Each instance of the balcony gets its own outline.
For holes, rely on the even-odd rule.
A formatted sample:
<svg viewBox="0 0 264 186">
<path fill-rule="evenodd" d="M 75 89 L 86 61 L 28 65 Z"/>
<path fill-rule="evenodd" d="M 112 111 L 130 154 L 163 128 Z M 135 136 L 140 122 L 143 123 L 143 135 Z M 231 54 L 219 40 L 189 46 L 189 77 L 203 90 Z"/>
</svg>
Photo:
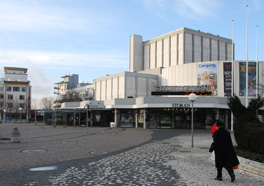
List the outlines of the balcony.
<svg viewBox="0 0 264 186">
<path fill-rule="evenodd" d="M 54 89 L 61 89 L 59 87 L 55 86 Z"/>
<path fill-rule="evenodd" d="M 59 96 L 59 92 L 54 92 L 54 94 L 58 94 Z"/>
<path fill-rule="evenodd" d="M 83 94 L 83 98 L 86 99 L 92 99 L 93 97 L 93 95 L 89 94 Z"/>
</svg>

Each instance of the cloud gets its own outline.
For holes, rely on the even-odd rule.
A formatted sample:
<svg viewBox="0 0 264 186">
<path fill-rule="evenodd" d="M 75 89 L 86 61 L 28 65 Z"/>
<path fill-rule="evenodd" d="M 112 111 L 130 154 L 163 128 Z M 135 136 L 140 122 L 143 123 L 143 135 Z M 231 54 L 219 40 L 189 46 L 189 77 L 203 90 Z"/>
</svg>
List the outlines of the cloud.
<svg viewBox="0 0 264 186">
<path fill-rule="evenodd" d="M 143 0 L 143 4 L 149 11 L 154 12 L 155 15 L 159 17 L 164 19 L 167 17 L 169 17 L 168 13 L 172 10 L 180 16 L 184 17 L 188 17 L 196 20 L 200 20 L 205 19 L 209 17 L 211 18 L 215 16 L 219 9 L 222 7 L 220 2 L 216 0 L 173 0 L 175 1 L 169 0 Z"/>
<path fill-rule="evenodd" d="M 128 63 L 127 54 L 122 54 L 113 51 L 109 52 L 103 52 L 99 54 L 94 53 L 92 54 L 59 53 L 54 52 L 26 51 L 0 50 L 0 63 L 1 69 L 0 77 L 4 77 L 3 71 L 3 67 L 8 66 L 28 68 L 28 77 L 31 82 L 32 90 L 32 97 L 35 99 L 40 99 L 44 97 L 48 97 L 54 94 L 54 83 L 58 82 L 58 78 L 66 73 L 79 73 L 85 69 L 90 75 L 92 79 L 101 77 L 101 72 L 107 70 L 112 69 L 112 71 L 119 69 L 128 69 Z M 86 81 L 88 79 L 83 79 Z"/>
<path fill-rule="evenodd" d="M 262 9 L 262 5 L 263 1 L 259 0 L 253 0 L 253 6 L 254 6 L 256 10 L 261 10 Z"/>
<path fill-rule="evenodd" d="M 215 17 L 216 14 L 221 7 L 221 3 L 220 5 L 219 1 L 213 0 L 177 0 L 179 1 L 175 1 L 174 7 L 175 11 L 176 12 L 183 16 L 188 16 L 194 19 L 203 19 L 208 17 L 213 18 L 211 17 Z"/>
<path fill-rule="evenodd" d="M 166 19 L 166 12 L 168 1 L 166 0 L 143 0 L 143 4 L 149 11 L 154 13 L 156 16 L 161 18 L 162 19 Z"/>
<path fill-rule="evenodd" d="M 100 11 L 96 11 L 92 9 L 92 7 L 87 6 L 86 11 L 77 11 L 72 7 L 68 7 L 64 4 L 60 5 L 56 5 L 54 0 L 53 4 L 49 4 L 42 1 L 0 1 L 0 29 L 7 31 L 27 31 L 32 32 L 36 31 L 59 30 L 69 30 L 73 31 L 80 32 L 84 31 L 88 33 L 95 33 L 100 31 L 104 27 L 113 23 L 114 16 L 108 15 L 106 18 Z M 53 32 L 54 35 L 57 32 Z"/>
<path fill-rule="evenodd" d="M 54 52 L 32 51 L 19 51 L 7 50 L 1 51 L 0 49 L 0 64 L 9 64 L 15 66 L 21 65 L 22 64 L 27 66 L 36 65 L 47 66 L 55 68 L 76 67 L 74 66 L 83 67 L 100 67 L 102 66 L 111 68 L 122 67 L 127 67 L 127 54 L 120 54 L 116 52 L 111 51 L 107 52 L 100 51 L 100 53 L 86 54 L 64 53 Z"/>
</svg>

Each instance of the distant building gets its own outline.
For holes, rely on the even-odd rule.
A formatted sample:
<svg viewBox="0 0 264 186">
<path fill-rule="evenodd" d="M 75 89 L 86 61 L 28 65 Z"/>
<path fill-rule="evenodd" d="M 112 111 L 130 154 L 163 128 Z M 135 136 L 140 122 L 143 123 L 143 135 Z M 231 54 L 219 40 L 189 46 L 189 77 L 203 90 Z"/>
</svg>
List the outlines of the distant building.
<svg viewBox="0 0 264 186">
<path fill-rule="evenodd" d="M 191 122 L 192 110 L 188 95 L 193 91 L 197 96 L 197 100 L 193 103 L 194 111 L 194 129 L 201 129 L 211 128 L 215 120 L 219 119 L 225 122 L 227 128 L 233 129 L 233 120 L 231 116 L 231 112 L 228 106 L 228 96 L 235 95 L 239 96 L 241 103 L 245 105 L 248 99 L 255 98 L 259 90 L 259 85 L 264 85 L 264 78 L 261 73 L 264 69 L 264 65 L 263 61 L 248 61 L 248 96 L 246 96 L 246 62 L 243 60 L 234 60 L 232 49 L 232 40 L 212 34 L 186 28 L 182 28 L 144 42 L 141 35 L 134 35 L 130 36 L 129 45 L 129 72 L 122 72 L 94 79 L 95 97 L 93 102 L 68 103 L 63 105 L 73 117 L 77 114 L 82 113 L 81 118 L 87 119 L 84 108 L 89 109 L 89 126 L 110 126 L 121 127 L 144 128 L 152 128 L 191 129 Z M 264 107 L 257 113 L 261 121 L 264 121 Z"/>
<path fill-rule="evenodd" d="M 157 68 L 165 68 L 173 66 L 180 65 L 197 62 L 220 61 L 232 60 L 232 40 L 208 33 L 201 32 L 200 30 L 194 30 L 186 28 L 182 28 L 177 30 L 146 41 L 142 41 L 142 36 L 138 35 L 134 35 L 130 36 L 129 45 L 129 71 L 132 72 L 145 71 Z"/>
<path fill-rule="evenodd" d="M 4 67 L 5 76 L 0 80 L 0 107 L 2 116 L 4 121 L 20 121 L 20 119 L 24 121 L 29 121 L 31 106 L 31 89 L 30 82 L 28 79 L 27 68 L 13 67 Z"/>
<path fill-rule="evenodd" d="M 93 100 L 94 98 L 94 86 L 93 84 L 81 82 L 79 84 L 79 75 L 77 74 L 71 74 L 60 77 L 63 78 L 63 81 L 54 84 L 58 85 L 53 88 L 57 90 L 57 91 L 53 93 L 58 95 L 57 96 L 55 102 L 55 108 L 61 108 L 61 104 L 68 101 L 65 101 L 67 92 L 77 93 L 79 95 L 77 95 L 82 101 L 87 100 Z"/>
</svg>

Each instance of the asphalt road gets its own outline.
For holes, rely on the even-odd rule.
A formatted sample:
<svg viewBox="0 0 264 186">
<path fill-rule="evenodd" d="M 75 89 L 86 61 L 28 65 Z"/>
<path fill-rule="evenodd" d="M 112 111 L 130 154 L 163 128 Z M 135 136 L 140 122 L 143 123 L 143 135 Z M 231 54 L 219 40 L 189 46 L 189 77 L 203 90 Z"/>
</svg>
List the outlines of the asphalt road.
<svg viewBox="0 0 264 186">
<path fill-rule="evenodd" d="M 0 133 L 2 138 L 9 138 L 14 127 L 18 127 L 21 135 L 21 143 L 12 143 L 7 140 L 2 140 L 0 146 L 0 185 L 26 185 L 27 183 L 36 181 L 42 185 L 46 185 L 47 178 L 59 174 L 65 170 L 65 169 L 74 165 L 86 165 L 90 162 L 94 162 L 124 152 L 131 150 L 153 141 L 157 141 L 167 139 L 187 131 L 163 130 L 126 129 L 118 128 L 88 128 L 88 136 L 85 127 L 65 127 L 59 126 L 55 127 L 51 126 L 36 126 L 32 124 L 0 124 Z M 31 168 L 42 167 L 45 166 L 57 166 L 58 168 L 52 171 L 41 171 L 35 172 L 29 171 Z"/>
<path fill-rule="evenodd" d="M 101 186 L 105 185 L 124 186 L 169 186 L 202 185 L 215 186 L 236 185 L 240 186 L 249 185 L 264 185 L 263 180 L 236 173 L 236 179 L 235 183 L 230 183 L 230 178 L 226 171 L 223 171 L 223 181 L 220 182 L 213 179 L 216 175 L 216 170 L 213 162 L 208 159 L 212 155 L 207 151 L 213 139 L 209 130 L 194 130 L 194 147 L 191 149 L 191 135 L 189 130 L 158 129 L 154 130 L 113 128 L 89 128 L 87 133 L 85 127 L 67 127 L 59 126 L 55 128 L 52 126 L 37 126 L 29 124 L 0 124 L 0 133 L 2 138 L 9 138 L 14 127 L 18 127 L 21 134 L 21 143 L 12 143 L 8 140 L 2 140 L 0 143 L 0 186 L 40 186 L 53 185 L 51 186 L 64 185 L 73 186 L 80 185 Z M 47 170 L 51 168 L 55 169 Z"/>
</svg>

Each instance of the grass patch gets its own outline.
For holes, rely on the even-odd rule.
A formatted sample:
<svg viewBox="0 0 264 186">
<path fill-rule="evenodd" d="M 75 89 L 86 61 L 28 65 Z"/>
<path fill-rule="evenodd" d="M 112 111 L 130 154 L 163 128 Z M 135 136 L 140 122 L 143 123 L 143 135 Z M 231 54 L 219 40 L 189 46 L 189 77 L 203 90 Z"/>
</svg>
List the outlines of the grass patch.
<svg viewBox="0 0 264 186">
<path fill-rule="evenodd" d="M 235 151 L 236 152 L 238 156 L 248 159 L 252 160 L 257 162 L 264 163 L 264 155 L 262 154 L 255 153 L 243 150 L 236 147 L 234 147 Z"/>
</svg>

